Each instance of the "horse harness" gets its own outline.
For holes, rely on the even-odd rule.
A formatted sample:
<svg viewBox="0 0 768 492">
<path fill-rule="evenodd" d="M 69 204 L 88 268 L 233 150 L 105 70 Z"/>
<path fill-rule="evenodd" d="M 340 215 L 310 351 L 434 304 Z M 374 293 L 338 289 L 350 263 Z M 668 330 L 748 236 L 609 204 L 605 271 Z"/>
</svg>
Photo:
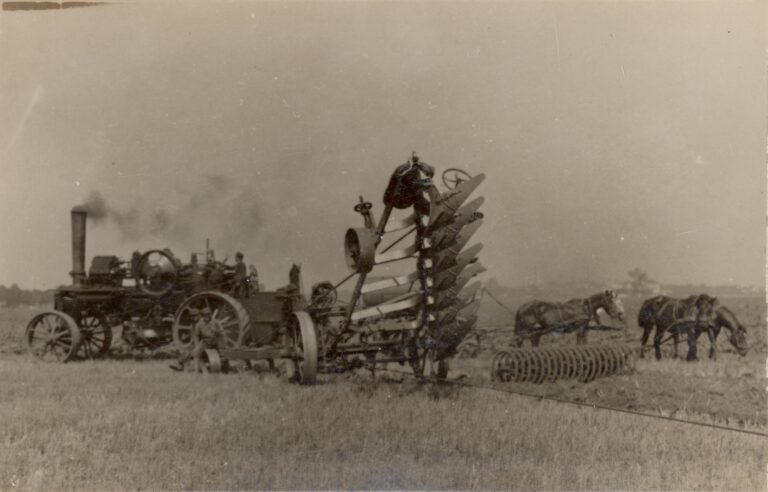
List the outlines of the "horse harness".
<svg viewBox="0 0 768 492">
<path fill-rule="evenodd" d="M 678 316 L 678 309 L 681 304 L 681 299 L 668 298 L 658 311 L 660 314 L 665 310 L 668 305 L 672 304 L 672 325 L 676 324 L 680 321 L 686 321 L 687 319 L 684 312 L 684 316 Z"/>
<path fill-rule="evenodd" d="M 578 320 L 578 316 L 572 319 L 567 319 L 563 314 L 563 310 L 562 306 L 569 303 L 553 303 L 557 309 L 559 319 L 561 323 L 569 322 L 565 324 L 569 324 Z M 579 304 L 583 307 L 586 302 L 587 312 L 587 322 L 592 319 L 592 307 L 590 299 L 586 298 L 587 299 L 581 299 Z M 544 332 L 544 334 L 555 331 L 562 325 L 557 325 Z"/>
<path fill-rule="evenodd" d="M 678 316 L 678 309 L 681 304 L 681 300 L 679 299 L 670 298 L 659 308 L 658 313 L 662 313 L 667 306 L 672 302 L 672 322 L 669 328 L 670 334 L 658 344 L 662 344 L 668 341 L 675 336 L 680 334 L 677 329 L 677 325 L 686 322 L 694 322 L 698 321 L 698 317 L 685 316 L 685 312 L 682 316 Z M 690 334 L 688 330 L 685 330 L 687 335 L 686 339 Z"/>
<path fill-rule="evenodd" d="M 593 313 L 592 304 L 590 298 L 580 299 L 579 305 L 584 306 L 586 303 L 588 318 L 588 320 L 592 319 Z M 561 322 L 566 320 L 562 314 L 562 310 L 561 306 L 564 305 L 560 303 L 556 303 L 558 310 L 559 317 Z"/>
</svg>

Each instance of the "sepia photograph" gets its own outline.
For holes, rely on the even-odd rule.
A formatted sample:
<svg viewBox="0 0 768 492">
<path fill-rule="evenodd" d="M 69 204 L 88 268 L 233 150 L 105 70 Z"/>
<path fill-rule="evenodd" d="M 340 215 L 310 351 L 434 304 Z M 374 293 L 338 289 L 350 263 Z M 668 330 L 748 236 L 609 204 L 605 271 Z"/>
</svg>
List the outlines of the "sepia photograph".
<svg viewBox="0 0 768 492">
<path fill-rule="evenodd" d="M 768 159 L 768 5 L 763 1 L 505 0 L 499 1 L 271 0 L 0 1 L 0 491 L 488 490 L 765 490 L 768 486 L 768 333 L 766 329 L 766 194 Z"/>
</svg>

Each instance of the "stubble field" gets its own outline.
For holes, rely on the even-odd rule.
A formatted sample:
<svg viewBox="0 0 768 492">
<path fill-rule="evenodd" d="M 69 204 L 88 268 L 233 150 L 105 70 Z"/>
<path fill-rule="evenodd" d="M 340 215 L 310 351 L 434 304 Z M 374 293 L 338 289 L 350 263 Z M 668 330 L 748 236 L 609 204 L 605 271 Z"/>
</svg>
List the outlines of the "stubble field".
<svg viewBox="0 0 768 492">
<path fill-rule="evenodd" d="M 0 490 L 34 490 L 431 489 L 540 489 L 763 490 L 766 486 L 766 442 L 764 437 L 560 404 L 470 387 L 421 384 L 399 374 L 325 376 L 315 387 L 298 387 L 269 374 L 254 371 L 228 375 L 202 375 L 169 371 L 166 360 L 152 358 L 90 361 L 62 365 L 41 363 L 21 352 L 21 332 L 35 308 L 21 308 L 4 312 L 0 335 L 0 420 Z M 721 344 L 720 359 L 689 364 L 679 360 L 641 360 L 636 374 L 603 379 L 586 384 L 565 381 L 541 385 L 502 385 L 523 391 L 765 432 L 765 348 L 762 307 L 746 320 L 747 308 L 734 307 L 750 330 L 753 351 L 742 359 Z M 487 349 L 476 359 L 456 359 L 449 377 L 487 384 Z M 554 338 L 546 343 L 573 343 L 567 336 Z M 492 344 L 507 344 L 502 334 Z"/>
<path fill-rule="evenodd" d="M 683 340 L 679 346 L 679 358 L 675 359 L 671 340 L 662 345 L 663 359 L 658 361 L 654 359 L 651 334 L 645 358 L 639 360 L 635 374 L 599 379 L 587 384 L 564 380 L 549 384 L 524 384 L 502 383 L 498 386 L 538 395 L 668 415 L 702 417 L 729 425 L 754 425 L 765 426 L 768 422 L 766 408 L 766 356 L 765 305 L 761 298 L 724 298 L 720 301 L 733 310 L 748 330 L 749 354 L 741 358 L 727 340 L 728 332 L 723 328 L 717 343 L 717 360 L 709 360 L 708 355 L 710 344 L 705 334 L 701 336 L 698 343 L 699 362 L 689 363 L 684 360 L 689 346 Z M 490 378 L 490 359 L 495 351 L 508 347 L 513 337 L 511 327 L 493 331 L 481 339 L 478 353 L 474 357 L 455 360 L 454 367 L 476 381 Z M 604 332 L 590 332 L 589 343 L 612 343 L 639 346 L 642 330 L 638 328 L 634 318 L 643 300 L 628 298 L 623 301 L 629 318 L 626 331 Z M 554 334 L 542 339 L 541 348 L 574 345 L 576 334 Z M 495 322 L 504 321 L 504 313 L 496 313 Z"/>
</svg>

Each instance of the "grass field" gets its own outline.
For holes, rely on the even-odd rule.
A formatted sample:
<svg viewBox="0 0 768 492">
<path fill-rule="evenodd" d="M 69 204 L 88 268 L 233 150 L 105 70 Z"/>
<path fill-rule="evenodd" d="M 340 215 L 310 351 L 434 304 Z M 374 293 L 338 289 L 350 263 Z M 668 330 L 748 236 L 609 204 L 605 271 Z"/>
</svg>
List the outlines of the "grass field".
<svg viewBox="0 0 768 492">
<path fill-rule="evenodd" d="M 221 376 L 171 373 L 161 361 L 101 361 L 62 365 L 43 364 L 15 355 L 0 362 L 0 382 L 5 396 L 0 404 L 2 488 L 119 490 L 172 489 L 637 489 L 756 490 L 765 486 L 765 441 L 758 437 L 697 428 L 692 429 L 676 424 L 533 401 L 473 388 L 449 388 L 383 380 L 375 382 L 364 376 L 332 378 L 313 388 L 296 387 L 272 376 L 247 373 Z"/>
<path fill-rule="evenodd" d="M 19 352 L 21 332 L 29 314 L 26 309 L 4 314 L 0 366 L 0 444 L 0 490 L 71 490 L 399 489 L 690 490 L 764 490 L 766 486 L 766 440 L 762 437 L 559 404 L 475 388 L 421 384 L 402 376 L 380 374 L 375 380 L 365 373 L 323 377 L 316 387 L 298 387 L 271 375 L 252 371 L 227 375 L 202 375 L 169 371 L 166 360 L 107 360 L 60 364 L 41 363 Z M 532 390 L 590 401 L 603 398 L 620 407 L 631 401 L 634 407 L 701 421 L 724 423 L 728 413 L 741 407 L 744 415 L 731 415 L 730 425 L 765 431 L 764 354 L 753 352 L 746 360 L 724 351 L 719 360 L 687 364 L 678 360 L 641 361 L 637 374 L 600 380 L 587 384 L 565 382 L 552 385 L 529 385 Z M 479 378 L 487 368 L 482 359 L 455 360 L 451 374 Z"/>
</svg>

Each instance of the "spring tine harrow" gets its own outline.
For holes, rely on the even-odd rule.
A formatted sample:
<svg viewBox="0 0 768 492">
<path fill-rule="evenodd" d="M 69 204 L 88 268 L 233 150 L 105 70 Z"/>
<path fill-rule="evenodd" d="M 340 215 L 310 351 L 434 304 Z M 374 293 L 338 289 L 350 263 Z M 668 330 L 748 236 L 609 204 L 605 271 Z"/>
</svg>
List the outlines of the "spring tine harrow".
<svg viewBox="0 0 768 492">
<path fill-rule="evenodd" d="M 638 352 L 637 347 L 628 345 L 594 345 L 537 349 L 513 349 L 497 352 L 492 359 L 492 368 L 491 379 L 495 381 L 541 383 L 546 381 L 551 382 L 560 379 L 574 379 L 584 382 L 588 382 L 598 378 L 630 373 L 634 371 Z"/>
</svg>

